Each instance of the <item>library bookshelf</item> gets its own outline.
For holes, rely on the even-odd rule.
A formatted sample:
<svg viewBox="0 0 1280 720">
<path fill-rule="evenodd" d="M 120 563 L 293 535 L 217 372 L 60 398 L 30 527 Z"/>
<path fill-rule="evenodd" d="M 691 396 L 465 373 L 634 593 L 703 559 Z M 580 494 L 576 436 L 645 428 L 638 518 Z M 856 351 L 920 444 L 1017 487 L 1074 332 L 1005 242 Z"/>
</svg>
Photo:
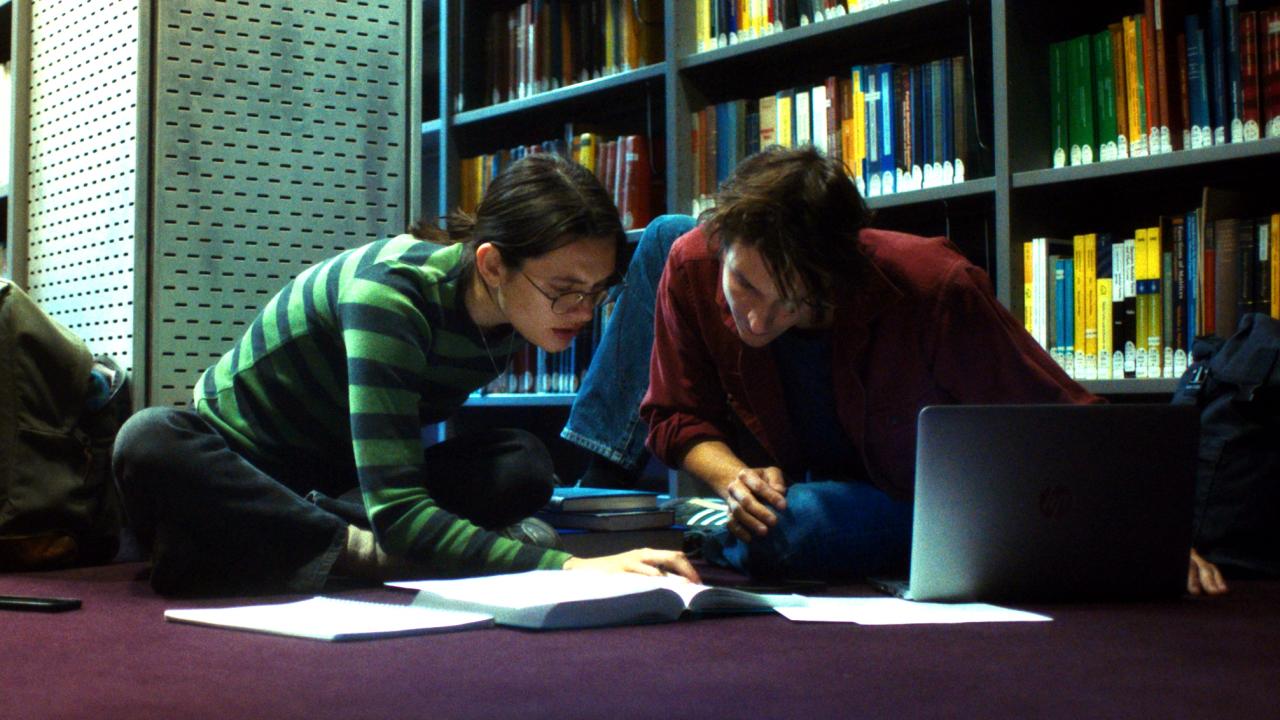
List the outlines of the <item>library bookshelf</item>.
<svg viewBox="0 0 1280 720">
<path fill-rule="evenodd" d="M 988 270 L 1000 301 L 1018 318 L 1025 316 L 1023 243 L 1037 236 L 1066 237 L 1098 231 L 1123 235 L 1198 208 L 1205 187 L 1226 187 L 1241 194 L 1250 214 L 1280 213 L 1271 180 L 1280 168 L 1280 137 L 1054 168 L 1050 54 L 1053 44 L 1102 31 L 1127 16 L 1163 14 L 1172 46 L 1187 14 L 1208 18 L 1215 0 L 1178 3 L 1143 1 L 1063 3 L 1044 0 L 910 0 L 845 3 L 845 7 L 787 28 L 777 14 L 772 28 L 758 27 L 731 42 L 709 42 L 704 12 L 716 13 L 712 0 L 602 0 L 542 5 L 595 5 L 597 10 L 639 11 L 656 36 L 657 52 L 634 68 L 623 64 L 597 77 L 495 98 L 492 40 L 486 34 L 498 15 L 515 16 L 523 3 L 503 0 L 443 0 L 425 3 L 423 35 L 423 214 L 437 214 L 459 203 L 465 158 L 560 138 L 569 149 L 577 133 L 643 134 L 650 140 L 655 212 L 691 212 L 708 183 L 699 150 L 699 115 L 717 106 L 820 85 L 828 78 L 848 76 L 851 68 L 881 66 L 924 67 L 943 59 L 962 58 L 951 68 L 964 78 L 947 108 L 963 105 L 968 137 L 963 180 L 930 184 L 920 189 L 899 181 L 900 192 L 867 194 L 878 225 L 928 235 L 947 234 L 973 261 Z M 1112 397 L 1167 397 L 1176 382 L 1171 377 L 1083 379 L 1085 386 Z M 1238 11 L 1262 14 L 1276 3 L 1240 0 Z M 784 10 L 788 3 L 744 3 L 748 8 Z M 811 3 L 789 3 L 803 12 Z"/>
</svg>

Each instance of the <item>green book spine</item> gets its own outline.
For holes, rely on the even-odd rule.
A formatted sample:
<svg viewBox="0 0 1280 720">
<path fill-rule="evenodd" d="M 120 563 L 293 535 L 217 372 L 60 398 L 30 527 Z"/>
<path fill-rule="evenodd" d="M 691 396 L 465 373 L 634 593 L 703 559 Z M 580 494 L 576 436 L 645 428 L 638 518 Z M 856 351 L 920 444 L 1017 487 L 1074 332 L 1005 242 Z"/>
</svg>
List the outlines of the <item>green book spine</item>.
<svg viewBox="0 0 1280 720">
<path fill-rule="evenodd" d="M 1066 66 L 1067 62 L 1067 42 L 1051 43 L 1049 50 L 1050 104 L 1050 116 L 1053 167 L 1066 167 L 1070 148 L 1068 137 L 1069 114 L 1068 109 L 1068 90 Z"/>
<path fill-rule="evenodd" d="M 1069 91 L 1069 138 L 1071 146 L 1070 157 L 1072 165 L 1092 163 L 1096 156 L 1097 143 L 1094 115 L 1091 35 L 1082 35 L 1068 41 L 1068 61 L 1067 68 Z"/>
<path fill-rule="evenodd" d="M 1094 101 L 1098 148 L 1098 160 L 1115 160 L 1117 149 L 1117 125 L 1115 87 L 1113 73 L 1109 70 L 1113 67 L 1111 36 L 1107 29 L 1093 35 L 1093 62 L 1095 86 L 1095 94 Z"/>
</svg>

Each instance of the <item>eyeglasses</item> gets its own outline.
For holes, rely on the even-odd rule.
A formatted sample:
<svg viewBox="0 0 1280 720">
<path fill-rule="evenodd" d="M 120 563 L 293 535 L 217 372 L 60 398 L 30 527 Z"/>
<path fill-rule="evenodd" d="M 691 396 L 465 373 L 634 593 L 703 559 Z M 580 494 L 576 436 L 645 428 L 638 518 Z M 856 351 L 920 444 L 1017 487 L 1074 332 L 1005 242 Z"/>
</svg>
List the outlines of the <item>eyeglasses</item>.
<svg viewBox="0 0 1280 720">
<path fill-rule="evenodd" d="M 562 315 L 571 313 L 585 303 L 589 303 L 590 308 L 597 307 L 603 302 L 611 288 L 621 283 L 617 279 L 611 279 L 607 285 L 599 290 L 588 292 L 582 292 L 578 291 L 563 293 L 557 295 L 549 293 L 521 269 L 520 274 L 541 294 L 550 301 L 553 313 Z"/>
</svg>

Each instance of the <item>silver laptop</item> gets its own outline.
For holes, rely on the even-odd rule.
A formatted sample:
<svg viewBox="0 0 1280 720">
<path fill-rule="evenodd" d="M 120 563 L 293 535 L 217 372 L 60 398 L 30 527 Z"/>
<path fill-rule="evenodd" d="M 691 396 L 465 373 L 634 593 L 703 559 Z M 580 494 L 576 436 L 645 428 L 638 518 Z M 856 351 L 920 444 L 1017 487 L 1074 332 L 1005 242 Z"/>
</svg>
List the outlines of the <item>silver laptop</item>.
<svg viewBox="0 0 1280 720">
<path fill-rule="evenodd" d="M 1199 420 L 1193 407 L 1165 405 L 1001 405 L 997 406 L 929 406 L 919 414 L 915 498 L 909 582 L 876 584 L 905 598 L 927 601 L 1059 601 L 1172 597 L 1184 593 L 1188 569 Z"/>
</svg>

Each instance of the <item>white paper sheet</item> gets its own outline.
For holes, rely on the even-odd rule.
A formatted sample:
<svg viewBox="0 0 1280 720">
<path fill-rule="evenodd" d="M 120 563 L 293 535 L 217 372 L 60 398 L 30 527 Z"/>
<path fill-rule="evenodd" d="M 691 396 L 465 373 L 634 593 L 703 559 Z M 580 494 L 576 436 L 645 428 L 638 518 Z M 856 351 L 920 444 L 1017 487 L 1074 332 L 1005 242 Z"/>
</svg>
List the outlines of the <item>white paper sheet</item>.
<svg viewBox="0 0 1280 720">
<path fill-rule="evenodd" d="M 803 606 L 777 607 L 776 611 L 794 622 L 840 622 L 870 625 L 923 624 L 945 624 L 987 622 L 1040 622 L 1052 620 L 1048 616 L 981 603 L 932 603 L 916 602 L 893 598 L 878 598 L 810 597 Z"/>
</svg>

